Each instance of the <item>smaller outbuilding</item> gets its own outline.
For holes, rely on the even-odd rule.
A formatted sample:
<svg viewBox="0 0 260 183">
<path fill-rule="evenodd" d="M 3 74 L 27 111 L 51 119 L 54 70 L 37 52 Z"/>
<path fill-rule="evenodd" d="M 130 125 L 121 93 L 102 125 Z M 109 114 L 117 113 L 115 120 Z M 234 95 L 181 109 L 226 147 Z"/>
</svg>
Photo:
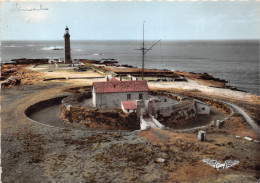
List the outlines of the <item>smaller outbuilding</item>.
<svg viewBox="0 0 260 183">
<path fill-rule="evenodd" d="M 209 104 L 208 106 L 208 104 L 201 101 L 195 99 L 196 113 L 199 114 L 210 114 L 210 110 L 211 108 Z"/>
<path fill-rule="evenodd" d="M 136 102 L 134 101 L 121 101 L 121 106 L 122 110 L 126 113 L 136 112 L 137 106 L 136 107 Z"/>
</svg>

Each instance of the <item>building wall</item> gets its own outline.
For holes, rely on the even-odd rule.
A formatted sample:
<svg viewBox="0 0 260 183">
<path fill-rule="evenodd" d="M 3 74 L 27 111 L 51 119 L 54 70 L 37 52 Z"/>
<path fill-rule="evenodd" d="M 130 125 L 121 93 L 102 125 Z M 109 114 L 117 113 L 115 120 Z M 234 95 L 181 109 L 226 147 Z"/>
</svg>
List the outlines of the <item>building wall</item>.
<svg viewBox="0 0 260 183">
<path fill-rule="evenodd" d="M 195 103 L 193 102 L 188 105 L 183 106 L 183 107 L 178 108 L 174 107 L 179 105 L 179 102 L 174 104 L 165 102 L 155 102 L 155 106 L 151 106 L 150 104 L 149 108 L 154 108 L 152 109 L 156 111 L 157 114 L 157 112 L 161 115 L 165 117 L 169 117 L 170 116 L 177 111 L 179 116 L 182 112 L 184 116 L 190 117 L 194 117 L 196 114 L 196 110 Z M 155 115 L 154 115 L 155 117 L 157 116 Z M 150 112 L 148 113 L 151 114 Z M 152 110 L 148 110 L 150 111 Z"/>
<path fill-rule="evenodd" d="M 143 100 L 146 100 L 148 97 L 148 92 L 128 92 L 126 93 L 97 93 L 95 99 L 96 97 L 96 102 L 94 106 L 99 107 L 106 107 L 121 108 L 121 101 L 127 101 L 127 94 L 131 94 L 131 99 L 128 100 L 139 100 L 139 94 L 142 93 L 143 95 Z M 94 103 L 94 99 L 93 100 L 93 105 Z M 94 98 L 94 94 L 93 97 Z"/>
<path fill-rule="evenodd" d="M 160 108 L 172 108 L 173 105 L 177 105 L 172 103 L 166 102 L 157 102 L 157 107 Z"/>
<path fill-rule="evenodd" d="M 149 100 L 148 105 L 148 114 L 155 116 L 157 116 L 157 112 L 158 108 L 156 107 L 158 107 L 156 102 L 154 101 L 156 100 Z"/>
<path fill-rule="evenodd" d="M 196 106 L 197 114 L 210 114 L 210 106 L 200 103 L 196 102 Z"/>
<path fill-rule="evenodd" d="M 152 102 L 150 103 L 149 104 L 149 114 L 153 114 L 152 115 L 156 116 L 157 111 L 159 111 L 160 114 L 166 117 L 166 116 L 170 116 L 175 110 L 176 109 L 172 107 L 175 105 L 177 105 L 177 103 L 173 104 L 174 103 L 164 102 Z"/>
<path fill-rule="evenodd" d="M 168 116 L 169 116 L 174 112 L 174 108 L 173 110 L 172 106 L 167 106 L 169 107 L 158 107 L 158 110 L 161 115 L 165 117 Z"/>
<path fill-rule="evenodd" d="M 93 86 L 92 90 L 92 94 L 93 106 L 96 107 L 96 94 Z"/>
</svg>

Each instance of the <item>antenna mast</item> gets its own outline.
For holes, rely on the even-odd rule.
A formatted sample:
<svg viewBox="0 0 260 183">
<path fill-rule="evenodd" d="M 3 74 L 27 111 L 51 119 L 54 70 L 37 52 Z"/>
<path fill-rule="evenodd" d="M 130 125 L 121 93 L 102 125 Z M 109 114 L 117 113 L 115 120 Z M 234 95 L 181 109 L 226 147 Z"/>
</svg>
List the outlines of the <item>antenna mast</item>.
<svg viewBox="0 0 260 183">
<path fill-rule="evenodd" d="M 142 48 L 140 49 L 136 49 L 138 50 L 142 50 L 142 81 L 144 77 L 144 56 L 150 49 L 151 51 L 151 48 L 155 46 L 155 45 L 161 41 L 162 40 L 159 40 L 155 43 L 148 49 L 145 48 L 144 41 L 144 28 L 145 20 L 143 23 L 143 37 Z"/>
<path fill-rule="evenodd" d="M 145 20 L 143 23 L 143 41 L 142 54 L 142 79 L 143 81 L 144 73 L 144 56 L 145 52 L 144 43 L 144 26 Z"/>
</svg>

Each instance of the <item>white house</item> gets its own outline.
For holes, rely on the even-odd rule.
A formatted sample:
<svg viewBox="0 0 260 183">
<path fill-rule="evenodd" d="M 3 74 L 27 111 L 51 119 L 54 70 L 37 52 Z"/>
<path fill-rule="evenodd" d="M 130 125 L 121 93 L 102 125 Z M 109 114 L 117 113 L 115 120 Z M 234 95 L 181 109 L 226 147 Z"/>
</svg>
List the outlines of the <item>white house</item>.
<svg viewBox="0 0 260 183">
<path fill-rule="evenodd" d="M 120 81 L 115 78 L 113 78 L 106 82 L 95 82 L 93 83 L 92 92 L 93 103 L 94 107 L 109 107 L 120 108 L 121 106 L 121 101 L 143 100 L 147 100 L 148 96 L 149 88 L 147 82 L 143 80 L 138 80 Z"/>
</svg>

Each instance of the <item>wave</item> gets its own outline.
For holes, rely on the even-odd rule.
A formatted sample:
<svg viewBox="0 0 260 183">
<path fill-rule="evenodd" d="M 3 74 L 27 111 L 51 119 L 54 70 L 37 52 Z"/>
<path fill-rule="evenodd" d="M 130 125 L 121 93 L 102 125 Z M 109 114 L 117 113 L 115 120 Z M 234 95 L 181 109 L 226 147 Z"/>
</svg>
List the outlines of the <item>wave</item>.
<svg viewBox="0 0 260 183">
<path fill-rule="evenodd" d="M 83 50 L 79 49 L 71 49 L 74 51 L 78 51 L 79 52 Z"/>
<path fill-rule="evenodd" d="M 12 48 L 17 47 L 23 47 L 25 46 L 12 45 L 8 46 L 1 46 L 3 47 L 7 47 L 8 49 L 8 47 Z"/>
<path fill-rule="evenodd" d="M 46 50 L 44 51 L 53 50 L 63 50 L 64 48 L 63 47 L 51 46 L 50 47 L 46 47 L 39 49 L 42 50 Z"/>
<path fill-rule="evenodd" d="M 103 54 L 99 53 L 95 53 L 91 55 L 100 56 L 105 54 Z"/>
</svg>

